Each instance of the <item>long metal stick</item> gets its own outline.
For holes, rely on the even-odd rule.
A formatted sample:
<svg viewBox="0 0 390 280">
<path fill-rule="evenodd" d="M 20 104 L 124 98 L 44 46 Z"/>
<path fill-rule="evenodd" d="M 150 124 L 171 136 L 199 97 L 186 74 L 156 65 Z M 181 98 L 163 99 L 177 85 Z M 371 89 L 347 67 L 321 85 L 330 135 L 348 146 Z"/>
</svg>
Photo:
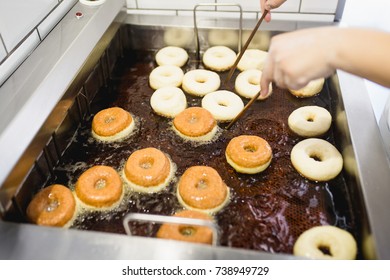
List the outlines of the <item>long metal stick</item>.
<svg viewBox="0 0 390 280">
<path fill-rule="evenodd" d="M 264 11 L 261 17 L 258 21 L 255 27 L 252 31 L 250 35 L 245 44 L 239 53 L 238 57 L 237 57 L 235 62 L 233 66 L 230 70 L 227 77 L 226 82 L 226 83 L 229 82 L 235 70 L 245 51 L 248 47 L 250 43 L 258 29 L 263 20 L 267 14 L 268 12 L 268 10 L 264 10 Z"/>
</svg>

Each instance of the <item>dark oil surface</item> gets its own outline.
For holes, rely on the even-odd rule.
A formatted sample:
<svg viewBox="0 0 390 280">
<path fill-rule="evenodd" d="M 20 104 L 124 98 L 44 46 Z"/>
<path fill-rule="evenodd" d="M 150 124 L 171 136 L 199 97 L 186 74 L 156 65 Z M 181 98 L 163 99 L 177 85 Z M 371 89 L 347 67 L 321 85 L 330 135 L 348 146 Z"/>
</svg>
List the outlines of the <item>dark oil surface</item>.
<svg viewBox="0 0 390 280">
<path fill-rule="evenodd" d="M 124 216 L 132 212 L 171 215 L 182 208 L 176 197 L 176 182 L 188 167 L 196 165 L 208 165 L 217 170 L 231 191 L 231 199 L 228 205 L 215 215 L 215 220 L 220 229 L 219 242 L 221 246 L 244 248 L 272 252 L 292 253 L 293 243 L 302 232 L 314 226 L 328 224 L 335 225 L 353 232 L 355 224 L 350 208 L 350 203 L 347 190 L 342 174 L 333 180 L 321 183 L 310 181 L 301 176 L 292 166 L 290 159 L 290 152 L 294 145 L 303 139 L 290 131 L 287 124 L 288 115 L 299 106 L 316 105 L 330 109 L 330 96 L 326 85 L 318 96 L 305 99 L 298 99 L 286 91 L 275 87 L 272 96 L 264 101 L 257 101 L 249 110 L 229 131 L 221 130 L 217 139 L 211 143 L 200 145 L 194 145 L 183 140 L 171 130 L 171 120 L 155 114 L 150 105 L 150 98 L 154 91 L 149 87 L 148 80 L 149 74 L 156 66 L 153 52 L 130 52 L 117 63 L 109 86 L 100 90 L 92 105 L 93 114 L 104 108 L 119 106 L 132 113 L 136 120 L 136 129 L 132 136 L 121 142 L 109 144 L 98 142 L 90 135 L 92 116 L 82 123 L 64 156 L 60 165 L 55 171 L 56 176 L 52 183 L 62 183 L 73 189 L 77 179 L 86 169 L 95 165 L 110 165 L 120 173 L 125 162 L 132 152 L 147 147 L 155 147 L 168 154 L 177 167 L 176 178 L 164 191 L 154 194 L 140 194 L 128 191 L 119 206 L 112 211 L 86 211 L 80 215 L 72 227 L 80 229 L 125 234 L 122 222 Z M 264 172 L 254 175 L 238 174 L 225 160 L 225 148 L 231 139 L 242 134 L 257 135 L 267 140 L 272 148 L 273 156 L 271 164 Z M 159 224 L 142 224 L 134 222 L 131 226 L 132 234 L 153 237 L 158 229 Z M 234 83 L 238 70 L 230 82 L 225 84 L 226 73 L 221 73 L 221 89 L 234 90 Z M 186 95 L 188 106 L 200 106 L 202 98 Z M 184 72 L 197 68 L 197 63 L 190 60 L 184 68 Z M 334 144 L 333 132 L 329 131 L 323 138 Z M 219 124 L 222 129 L 228 124 Z"/>
</svg>

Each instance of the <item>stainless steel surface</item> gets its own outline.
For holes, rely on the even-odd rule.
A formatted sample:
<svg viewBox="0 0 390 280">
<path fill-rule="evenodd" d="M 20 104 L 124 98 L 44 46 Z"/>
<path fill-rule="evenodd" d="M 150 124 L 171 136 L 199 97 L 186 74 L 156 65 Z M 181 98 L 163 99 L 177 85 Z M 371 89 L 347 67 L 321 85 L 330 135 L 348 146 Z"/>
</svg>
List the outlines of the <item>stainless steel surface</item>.
<svg viewBox="0 0 390 280">
<path fill-rule="evenodd" d="M 238 52 L 242 51 L 241 50 L 241 46 L 242 42 L 241 37 L 242 39 L 242 21 L 243 23 L 242 14 L 242 8 L 239 4 L 219 3 L 202 3 L 194 6 L 193 13 L 194 25 L 194 29 L 196 44 L 196 56 L 199 61 L 200 59 L 200 51 L 199 34 L 197 18 L 197 12 L 200 8 L 205 7 L 213 7 L 224 6 L 237 7 L 239 10 L 239 33 L 238 38 L 240 38 L 238 41 Z"/>
<path fill-rule="evenodd" d="M 390 224 L 387 219 L 390 197 L 390 166 L 365 86 L 363 80 L 338 70 L 329 83 L 336 93 L 334 104 L 338 111 L 334 124 L 340 132 L 340 144 L 345 162 L 345 173 L 358 183 L 355 191 L 360 199 L 354 203 L 361 205 L 359 214 L 362 220 L 361 247 L 366 258 L 390 259 Z M 28 224 L 18 224 L 0 220 L 0 259 L 7 259 L 296 259 L 290 255 L 261 253 L 249 250 L 240 250 L 231 248 L 189 244 L 181 242 L 160 240 L 149 238 L 77 230 L 42 227 Z M 83 62 L 75 61 L 66 56 L 72 54 L 79 57 L 76 52 L 81 45 L 91 51 L 92 45 L 89 38 L 81 38 L 70 32 L 77 45 L 69 43 L 64 55 L 57 57 L 59 65 L 52 65 L 42 77 L 38 72 L 36 82 L 28 75 L 19 78 L 24 93 L 16 94 L 19 103 L 0 93 L 1 101 L 6 100 L 10 108 L 1 107 L 1 111 L 10 113 L 9 120 L 0 122 L 0 144 L 1 154 L 7 155 L 4 162 L 15 164 L 34 135 L 66 90 L 66 85 L 57 80 L 64 79 L 74 80 L 58 74 L 59 69 L 67 73 L 66 68 L 70 67 L 74 70 L 70 75 L 77 72 Z M 149 26 L 152 28 L 163 27 L 166 22 L 168 26 L 185 27 L 187 22 L 191 27 L 191 20 L 168 19 L 167 17 L 145 16 L 129 16 L 123 19 L 126 24 Z M 85 28 L 74 29 L 82 34 L 92 32 L 91 37 L 99 37 L 93 29 L 93 22 L 100 27 L 99 34 L 103 34 L 108 18 L 115 18 L 99 10 L 106 4 L 93 11 L 90 19 L 86 18 Z M 308 24 L 277 22 L 266 26 L 267 30 L 287 31 Z M 3 135 L 14 136 L 22 128 L 27 132 L 26 139 L 12 141 Z M 6 166 L 5 170 L 1 164 L 1 187 L 13 166 Z M 31 84 L 35 85 L 31 94 L 26 93 L 27 89 L 22 85 L 25 80 L 31 89 Z M 55 40 L 62 31 L 60 26 L 51 36 Z M 41 50 L 47 52 L 57 45 L 52 43 Z M 97 14 L 105 18 L 104 23 L 98 25 L 99 18 Z M 9 200 L 12 191 L 3 194 Z M 32 64 L 24 70 L 35 69 Z M 253 26 L 253 22 L 246 22 L 247 26 Z M 79 50 L 83 56 L 89 56 L 83 51 Z M 72 19 L 66 17 L 64 24 Z M 41 82 L 45 87 L 45 92 L 40 86 Z M 48 98 L 49 103 L 41 103 Z M 33 105 L 38 105 L 38 113 Z M 111 4 L 122 1 L 110 1 Z M 17 73 L 15 79 L 23 73 Z M 31 120 L 36 117 L 36 124 Z M 208 25 L 214 26 L 211 20 Z M 33 128 L 25 128 L 24 124 Z M 109 9 L 111 15 L 115 12 Z M 31 64 L 37 61 L 29 60 Z M 49 69 L 54 69 L 52 74 Z M 15 134 L 9 134 L 11 130 Z"/>
<path fill-rule="evenodd" d="M 207 245 L 196 245 L 182 242 L 167 240 L 158 240 L 154 238 L 134 237 L 123 235 L 81 231 L 69 229 L 49 228 L 44 228 L 37 226 L 25 224 L 4 223 L 0 220 L 0 259 L 71 259 L 75 260 L 86 259 L 121 260 L 140 259 L 180 259 L 184 260 L 191 259 L 199 259 L 203 260 L 212 259 L 265 259 L 269 260 L 282 258 L 287 259 L 296 259 L 288 255 L 278 255 L 245 250 L 234 249 L 223 247 L 215 247 Z"/>
<path fill-rule="evenodd" d="M 357 77 L 341 71 L 337 71 L 338 80 L 342 95 L 342 101 L 346 110 L 339 112 L 338 118 L 341 123 L 345 116 L 349 131 L 350 137 L 350 144 L 346 136 L 343 140 L 345 140 L 343 154 L 345 160 L 350 166 L 344 165 L 348 172 L 355 176 L 358 181 L 359 188 L 366 210 L 368 222 L 371 232 L 367 232 L 363 233 L 363 241 L 366 257 L 371 258 L 376 257 L 380 259 L 390 259 L 390 223 L 388 219 L 390 195 L 390 166 L 375 117 L 363 79 Z M 353 156 L 348 150 L 352 144 Z"/>
<path fill-rule="evenodd" d="M 187 218 L 170 216 L 157 215 L 149 214 L 136 213 L 132 213 L 125 216 L 123 220 L 123 224 L 127 235 L 132 236 L 131 229 L 128 222 L 135 221 L 139 221 L 159 223 L 175 224 L 193 226 L 201 226 L 210 228 L 213 232 L 212 243 L 213 247 L 218 245 L 218 227 L 214 222 L 200 219 Z"/>
<path fill-rule="evenodd" d="M 380 118 L 379 125 L 382 138 L 384 142 L 385 148 L 387 152 L 388 158 L 390 161 L 390 96 L 389 96 L 386 103 L 384 110 Z"/>
</svg>

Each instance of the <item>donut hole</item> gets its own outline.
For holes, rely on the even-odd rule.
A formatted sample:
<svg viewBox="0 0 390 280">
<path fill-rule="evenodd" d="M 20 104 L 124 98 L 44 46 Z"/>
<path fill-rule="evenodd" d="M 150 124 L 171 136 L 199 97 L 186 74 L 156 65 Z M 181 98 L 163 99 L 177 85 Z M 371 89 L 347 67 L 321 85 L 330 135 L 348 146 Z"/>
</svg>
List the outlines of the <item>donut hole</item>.
<svg viewBox="0 0 390 280">
<path fill-rule="evenodd" d="M 202 84 L 207 82 L 207 78 L 203 76 L 197 76 L 195 79 L 195 80 L 197 83 L 201 83 Z"/>
<path fill-rule="evenodd" d="M 52 193 L 51 192 L 48 196 L 49 199 L 47 204 L 45 208 L 45 211 L 48 212 L 52 212 L 58 208 L 60 204 L 58 200 L 54 197 Z"/>
<path fill-rule="evenodd" d="M 225 101 L 226 102 L 220 101 L 217 103 L 219 106 L 227 107 L 230 105 Z"/>
<path fill-rule="evenodd" d="M 323 157 L 322 155 L 315 152 L 313 152 L 309 154 L 309 157 L 318 162 L 322 162 L 323 161 Z"/>
<path fill-rule="evenodd" d="M 324 244 L 320 244 L 317 248 L 319 250 L 325 255 L 330 256 L 332 256 L 331 250 L 329 245 Z"/>
<path fill-rule="evenodd" d="M 216 58 L 224 58 L 225 56 L 225 54 L 221 52 L 215 52 L 214 55 Z"/>
<path fill-rule="evenodd" d="M 190 117 L 188 122 L 191 124 L 194 124 L 198 122 L 198 119 L 196 115 L 191 115 L 191 117 Z"/>
<path fill-rule="evenodd" d="M 179 231 L 181 235 L 186 236 L 192 236 L 196 233 L 196 229 L 194 227 L 188 226 L 183 226 L 179 228 Z"/>
<path fill-rule="evenodd" d="M 208 185 L 206 181 L 206 180 L 201 179 L 201 180 L 198 181 L 196 185 L 196 189 L 200 190 L 205 189 L 209 186 Z"/>
<path fill-rule="evenodd" d="M 105 116 L 104 123 L 108 124 L 113 122 L 115 119 L 115 117 L 113 116 L 107 116 L 106 118 Z"/>
<path fill-rule="evenodd" d="M 315 115 L 310 115 L 306 116 L 306 121 L 309 122 L 314 122 L 315 117 L 313 116 Z"/>
<path fill-rule="evenodd" d="M 257 77 L 250 77 L 248 80 L 249 84 L 256 86 L 260 85 L 260 79 Z"/>
<path fill-rule="evenodd" d="M 105 179 L 100 179 L 96 181 L 95 186 L 94 184 L 95 189 L 99 190 L 105 188 L 107 183 Z"/>
<path fill-rule="evenodd" d="M 257 151 L 257 148 L 255 146 L 251 145 L 246 145 L 243 147 L 245 151 L 249 153 L 253 153 Z"/>
<path fill-rule="evenodd" d="M 161 73 L 161 76 L 165 77 L 169 77 L 172 76 L 172 73 L 167 71 L 165 71 Z"/>
<path fill-rule="evenodd" d="M 151 169 L 154 163 L 154 159 L 152 158 L 144 158 L 144 159 L 140 161 L 139 166 L 143 169 Z"/>
</svg>

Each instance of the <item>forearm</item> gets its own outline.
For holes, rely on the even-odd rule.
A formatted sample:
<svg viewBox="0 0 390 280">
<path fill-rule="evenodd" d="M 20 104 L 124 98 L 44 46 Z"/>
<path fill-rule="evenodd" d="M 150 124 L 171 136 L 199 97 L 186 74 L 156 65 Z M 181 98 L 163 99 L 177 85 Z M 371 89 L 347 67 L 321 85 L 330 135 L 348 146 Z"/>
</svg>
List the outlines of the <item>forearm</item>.
<svg viewBox="0 0 390 280">
<path fill-rule="evenodd" d="M 365 29 L 349 29 L 339 28 L 336 35 L 333 40 L 336 47 L 334 48 L 335 52 L 331 60 L 332 68 L 344 70 L 345 71 L 370 80 L 390 88 L 390 34 L 384 32 Z"/>
</svg>

